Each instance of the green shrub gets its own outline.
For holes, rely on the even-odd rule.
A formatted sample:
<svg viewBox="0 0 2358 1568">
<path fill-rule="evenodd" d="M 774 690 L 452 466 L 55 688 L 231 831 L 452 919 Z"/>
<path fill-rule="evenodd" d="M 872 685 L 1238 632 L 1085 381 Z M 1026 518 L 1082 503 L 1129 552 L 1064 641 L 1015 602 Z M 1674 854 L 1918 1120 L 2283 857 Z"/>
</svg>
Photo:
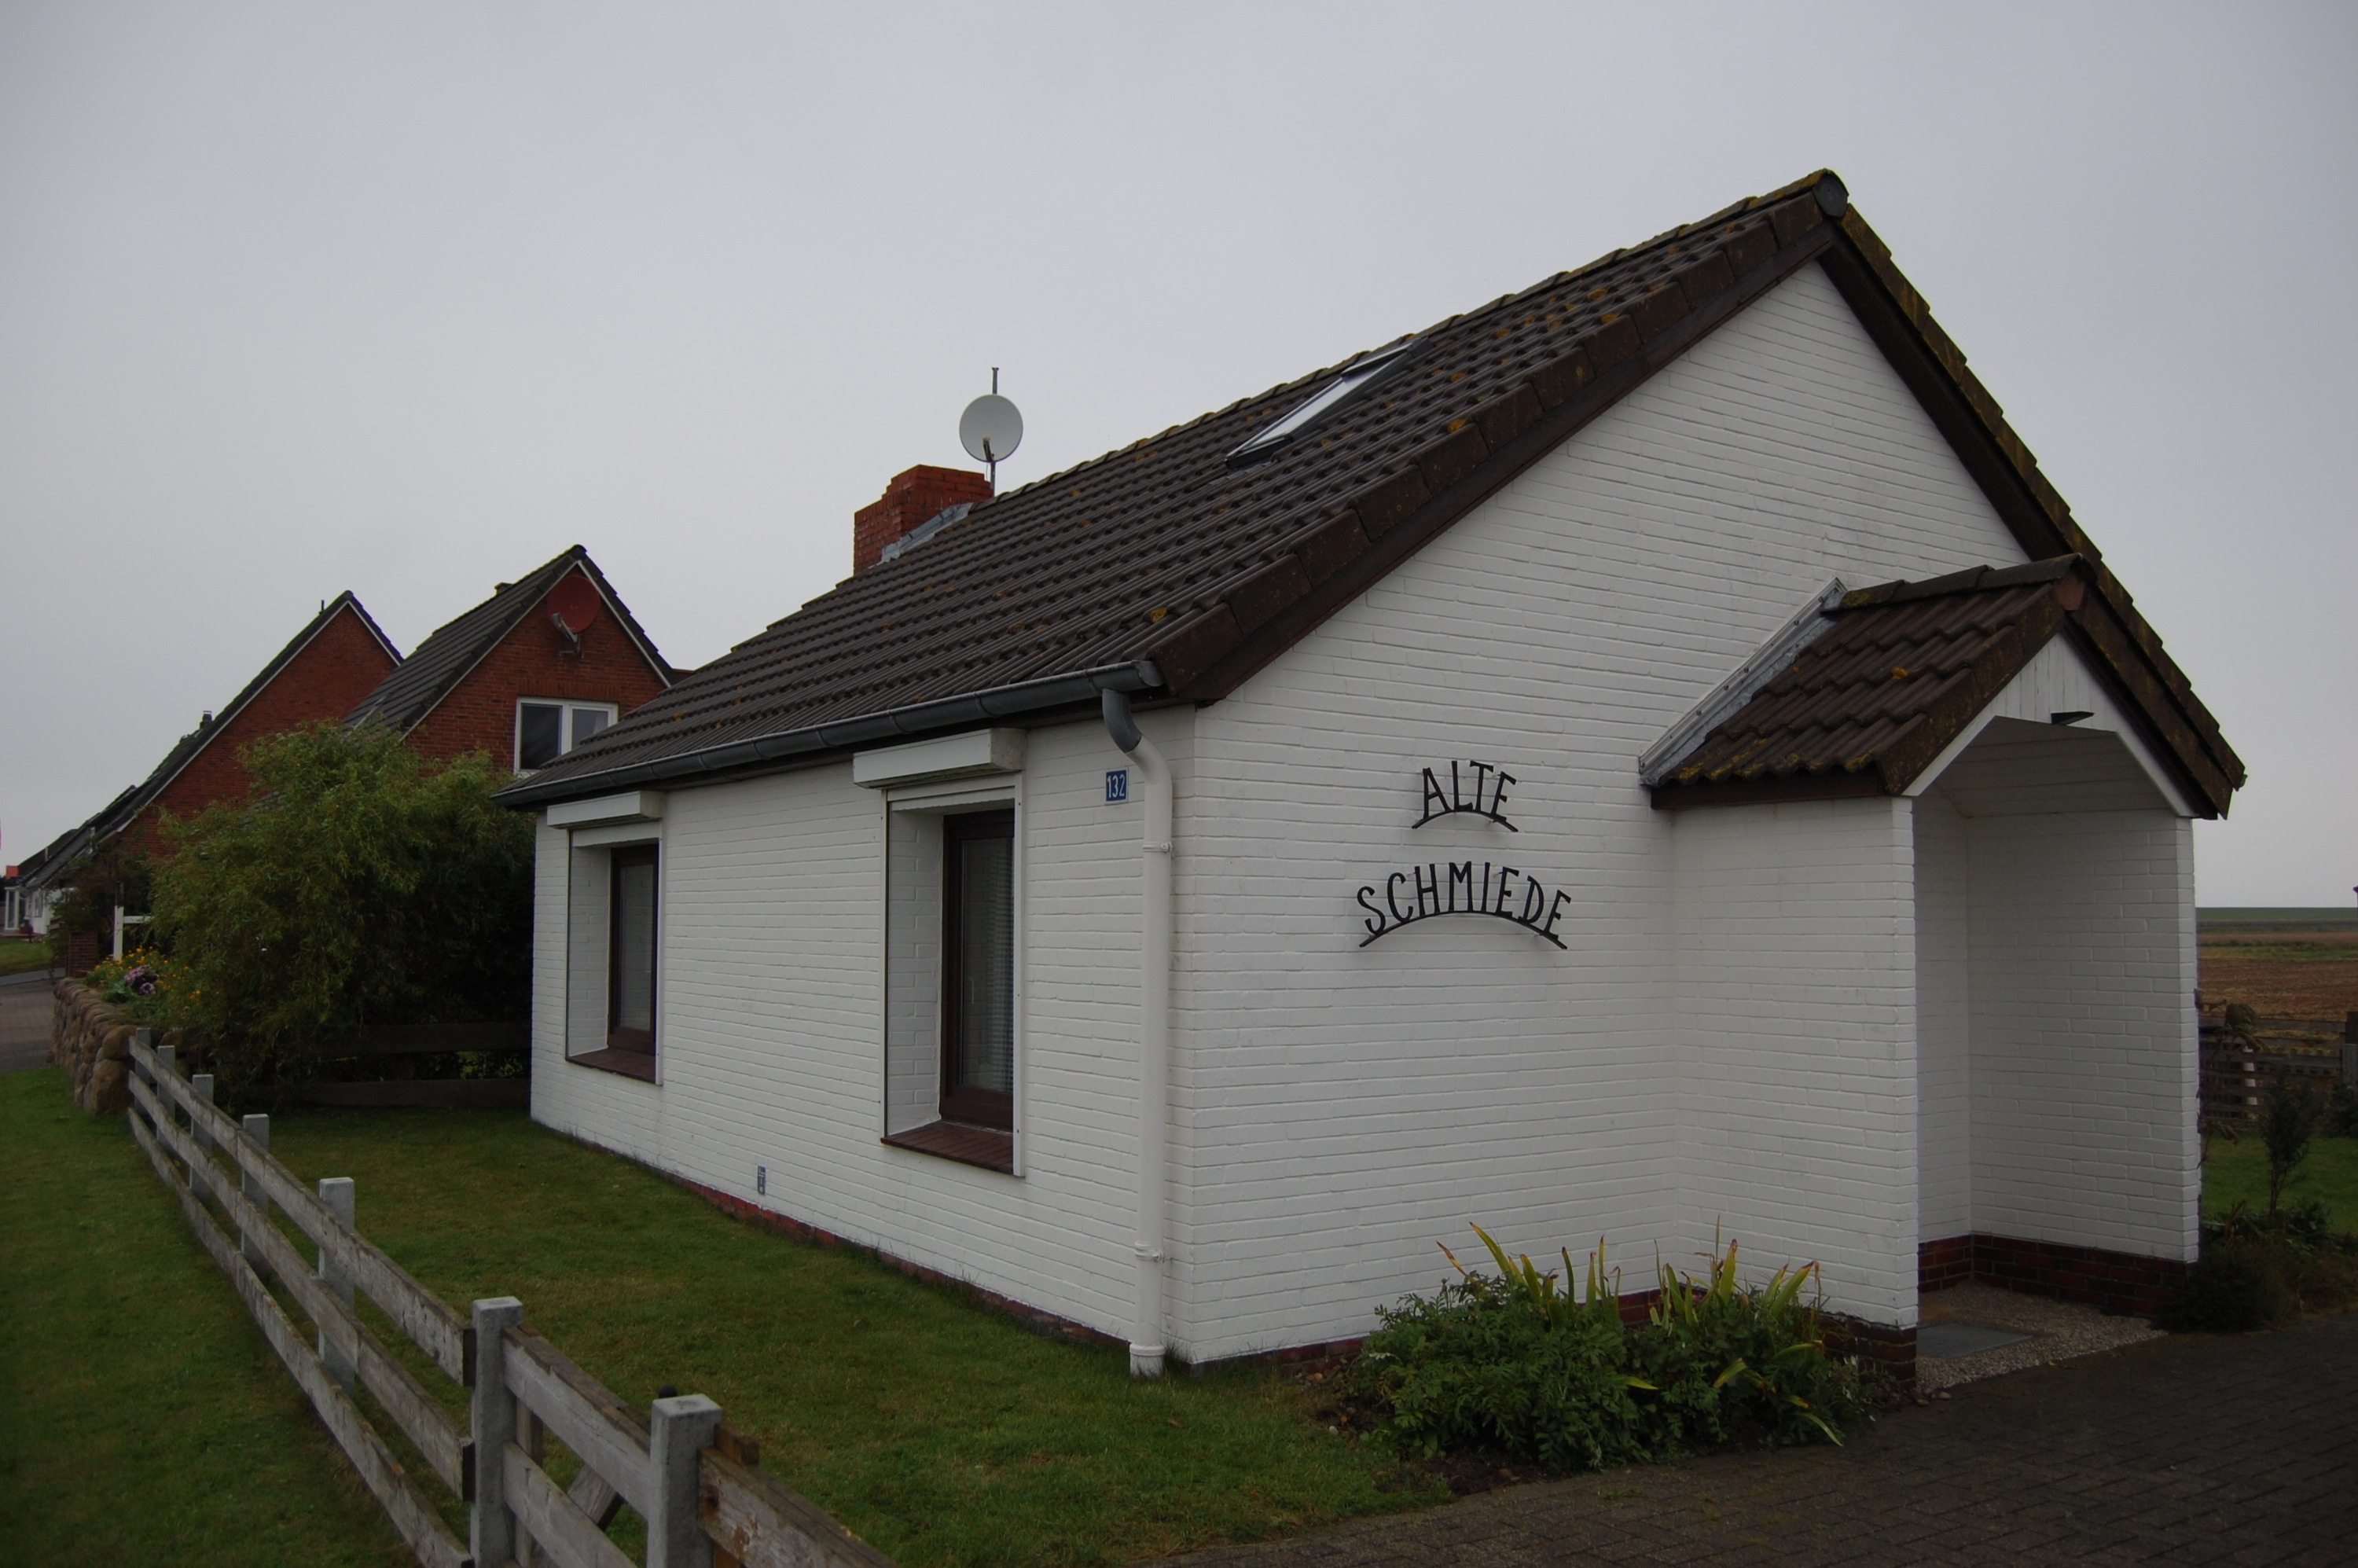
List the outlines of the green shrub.
<svg viewBox="0 0 2358 1568">
<path fill-rule="evenodd" d="M 1568 1250 L 1562 1282 L 1524 1257 L 1512 1260 L 1476 1226 L 1499 1271 L 1495 1276 L 1465 1271 L 1430 1299 L 1412 1295 L 1379 1314 L 1383 1325 L 1357 1356 L 1349 1373 L 1354 1393 L 1383 1412 L 1382 1434 L 1402 1452 L 1423 1458 L 1448 1452 L 1498 1452 L 1566 1470 L 1667 1458 L 1749 1439 L 1773 1444 L 1840 1440 L 1840 1426 L 1866 1411 L 1871 1398 L 1856 1365 L 1827 1355 L 1815 1302 L 1801 1299 L 1817 1269 L 1779 1269 L 1768 1283 L 1749 1291 L 1737 1284 L 1737 1247 L 1731 1241 L 1701 1279 L 1662 1267 L 1660 1299 L 1642 1324 L 1625 1325 L 1599 1250 L 1589 1259 L 1585 1299 L 1574 1296 Z"/>
<path fill-rule="evenodd" d="M 2326 1205 L 2313 1197 L 2255 1215 L 2240 1200 L 2220 1222 L 2203 1227 L 2201 1259 L 2193 1274 L 2154 1317 L 2156 1325 L 2173 1332 L 2247 1333 L 2292 1320 L 2303 1311 L 2339 1311 L 2358 1303 L 2358 1238 L 2332 1230 Z"/>
<path fill-rule="evenodd" d="M 2256 1243 L 2206 1250 L 2192 1275 L 2155 1316 L 2154 1325 L 2170 1332 L 2242 1333 L 2258 1330 L 2297 1316 L 2299 1303 L 2289 1279 L 2286 1249 L 2278 1245 Z"/>
<path fill-rule="evenodd" d="M 313 1076 L 319 1050 L 363 1025 L 512 1021 L 526 1014 L 534 838 L 530 820 L 492 800 L 504 778 L 478 755 L 443 765 L 419 759 L 385 729 L 320 724 L 261 741 L 241 754 L 254 782 L 253 796 L 166 826 L 174 851 L 155 873 L 155 919 L 189 978 L 189 1022 L 202 1036 L 225 1096 L 242 1098 Z"/>
<path fill-rule="evenodd" d="M 2309 1081 L 2279 1076 L 2270 1085 L 2264 1098 L 2259 1125 L 2268 1161 L 2268 1213 L 2273 1217 L 2278 1210 L 2282 1193 L 2298 1180 L 2313 1138 L 2324 1118 L 2325 1103 Z"/>
<path fill-rule="evenodd" d="M 2328 1103 L 2323 1128 L 2326 1135 L 2342 1138 L 2358 1138 L 2358 1086 L 2341 1084 L 2333 1089 Z"/>
</svg>

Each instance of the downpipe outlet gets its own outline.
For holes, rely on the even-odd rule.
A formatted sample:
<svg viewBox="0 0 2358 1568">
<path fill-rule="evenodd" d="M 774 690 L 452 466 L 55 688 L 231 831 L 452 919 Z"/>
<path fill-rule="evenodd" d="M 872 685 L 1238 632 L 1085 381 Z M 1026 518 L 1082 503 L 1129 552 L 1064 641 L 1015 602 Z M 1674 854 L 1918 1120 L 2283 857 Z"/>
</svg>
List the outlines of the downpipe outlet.
<svg viewBox="0 0 2358 1568">
<path fill-rule="evenodd" d="M 1138 1087 L 1138 1180 L 1136 1235 L 1132 1249 L 1136 1272 L 1133 1327 L 1129 1347 L 1130 1373 L 1138 1377 L 1159 1377 L 1164 1372 L 1169 1043 L 1169 982 L 1172 944 L 1173 804 L 1170 770 L 1159 751 L 1141 734 L 1124 694 L 1108 689 L 1100 696 L 1104 725 L 1114 744 L 1137 765 L 1131 795 L 1141 804 L 1141 943 L 1140 989 L 1140 1080 Z"/>
</svg>

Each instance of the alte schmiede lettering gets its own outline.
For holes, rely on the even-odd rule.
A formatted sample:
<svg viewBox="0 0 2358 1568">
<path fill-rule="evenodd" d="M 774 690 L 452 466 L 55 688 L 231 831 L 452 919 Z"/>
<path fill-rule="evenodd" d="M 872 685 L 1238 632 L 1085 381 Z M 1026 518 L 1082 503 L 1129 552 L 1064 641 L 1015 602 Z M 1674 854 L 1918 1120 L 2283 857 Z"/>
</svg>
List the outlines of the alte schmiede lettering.
<svg viewBox="0 0 2358 1568">
<path fill-rule="evenodd" d="M 1357 903 L 1368 913 L 1362 946 L 1411 924 L 1448 914 L 1479 914 L 1508 920 L 1537 933 L 1562 949 L 1567 946 L 1554 929 L 1572 896 L 1564 891 L 1549 892 L 1538 880 L 1516 868 L 1487 862 L 1433 862 L 1390 873 L 1380 887 L 1367 884 L 1358 890 Z"/>
<path fill-rule="evenodd" d="M 1462 762 L 1453 759 L 1448 765 L 1448 785 L 1444 790 L 1433 766 L 1422 769 L 1422 797 L 1421 816 L 1412 827 L 1420 827 L 1439 817 L 1462 814 L 1478 815 L 1512 831 L 1520 831 L 1503 813 L 1508 787 L 1520 781 L 1494 764 L 1473 761 Z M 1467 798 L 1467 784 L 1470 781 L 1471 799 Z"/>
</svg>

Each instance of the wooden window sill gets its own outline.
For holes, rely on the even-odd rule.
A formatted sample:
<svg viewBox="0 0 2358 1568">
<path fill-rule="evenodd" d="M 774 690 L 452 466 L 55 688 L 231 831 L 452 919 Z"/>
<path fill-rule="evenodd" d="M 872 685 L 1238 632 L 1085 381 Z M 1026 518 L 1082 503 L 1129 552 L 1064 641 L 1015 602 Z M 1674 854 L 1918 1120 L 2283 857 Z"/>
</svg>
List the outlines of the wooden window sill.
<svg viewBox="0 0 2358 1568">
<path fill-rule="evenodd" d="M 656 1082 L 656 1059 L 654 1054 L 611 1048 L 604 1048 L 567 1058 L 569 1064 L 618 1074 L 652 1084 Z"/>
<path fill-rule="evenodd" d="M 885 1136 L 881 1141 L 887 1145 L 1011 1174 L 1013 1171 L 1012 1136 L 1011 1131 L 946 1120 Z"/>
</svg>

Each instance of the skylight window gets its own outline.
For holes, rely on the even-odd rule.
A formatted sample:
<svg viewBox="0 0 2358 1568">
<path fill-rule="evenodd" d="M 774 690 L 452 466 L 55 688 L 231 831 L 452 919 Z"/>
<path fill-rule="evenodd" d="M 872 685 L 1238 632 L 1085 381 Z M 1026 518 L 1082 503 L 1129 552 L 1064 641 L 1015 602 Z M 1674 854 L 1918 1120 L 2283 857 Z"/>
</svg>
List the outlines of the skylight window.
<svg viewBox="0 0 2358 1568">
<path fill-rule="evenodd" d="M 1230 468 L 1243 467 L 1271 456 L 1405 362 L 1417 340 L 1412 340 L 1354 364 L 1324 389 L 1231 451 L 1227 460 Z"/>
</svg>

